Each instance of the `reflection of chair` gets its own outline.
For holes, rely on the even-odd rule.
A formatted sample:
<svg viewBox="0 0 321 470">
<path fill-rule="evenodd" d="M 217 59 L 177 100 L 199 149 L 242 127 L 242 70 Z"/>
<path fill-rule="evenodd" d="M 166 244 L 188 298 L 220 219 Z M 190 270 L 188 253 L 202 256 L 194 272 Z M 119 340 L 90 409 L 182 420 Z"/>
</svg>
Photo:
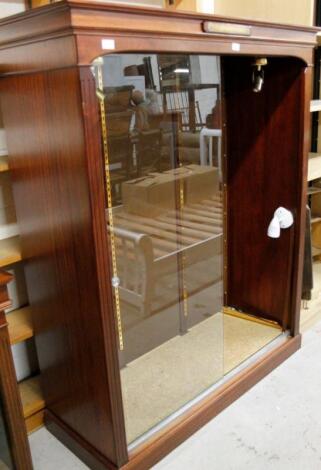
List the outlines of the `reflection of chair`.
<svg viewBox="0 0 321 470">
<path fill-rule="evenodd" d="M 201 129 L 203 125 L 202 120 L 201 114 L 198 101 L 195 101 L 195 94 L 193 89 L 190 88 L 185 90 L 169 90 L 164 91 L 164 102 L 166 110 L 174 112 L 180 113 L 182 117 L 182 125 L 181 129 L 184 131 L 190 131 L 194 132 Z"/>
<path fill-rule="evenodd" d="M 121 280 L 120 291 L 121 301 L 129 304 L 139 309 L 143 317 L 149 316 L 151 307 L 151 300 L 153 292 L 154 273 L 153 272 L 153 248 L 151 238 L 147 235 L 124 229 L 125 228 L 114 227 L 114 231 L 116 243 L 116 250 L 118 262 L 118 274 Z"/>
</svg>

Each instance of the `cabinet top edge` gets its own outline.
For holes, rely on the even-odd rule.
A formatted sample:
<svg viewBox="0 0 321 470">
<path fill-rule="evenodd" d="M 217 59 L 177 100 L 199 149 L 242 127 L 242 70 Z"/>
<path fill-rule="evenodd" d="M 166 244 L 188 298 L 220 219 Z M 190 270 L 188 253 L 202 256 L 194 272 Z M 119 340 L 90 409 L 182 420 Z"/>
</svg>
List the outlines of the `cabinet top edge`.
<svg viewBox="0 0 321 470">
<path fill-rule="evenodd" d="M 317 46 L 317 34 L 321 32 L 321 28 L 274 23 L 190 12 L 171 11 L 155 7 L 128 6 L 123 4 L 103 3 L 99 1 L 77 0 L 63 0 L 55 3 L 26 11 L 0 20 L 0 49 L 9 48 L 31 42 L 37 42 L 45 38 L 56 38 L 63 34 L 78 36 L 85 34 L 110 34 L 115 31 L 119 34 L 146 34 L 152 37 L 163 37 L 167 35 L 200 40 L 204 39 L 212 41 L 222 40 L 271 44 L 277 55 L 281 55 L 285 46 L 294 46 L 312 49 Z M 299 52 L 293 56 L 301 57 L 305 54 Z M 280 50 L 275 51 L 275 46 L 280 46 Z"/>
<path fill-rule="evenodd" d="M 0 27 L 7 24 L 11 24 L 18 21 L 22 21 L 28 18 L 49 13 L 53 14 L 59 11 L 74 10 L 75 12 L 80 9 L 90 11 L 118 12 L 122 14 L 145 14 L 151 16 L 158 16 L 170 18 L 184 18 L 192 20 L 196 20 L 220 22 L 225 22 L 237 24 L 258 26 L 285 30 L 302 31 L 316 34 L 321 32 L 321 28 L 313 26 L 295 25 L 284 23 L 267 22 L 260 20 L 254 20 L 245 18 L 224 16 L 220 15 L 187 11 L 167 10 L 159 7 L 147 6 L 137 6 L 113 3 L 104 3 L 103 1 L 89 0 L 62 0 L 49 5 L 42 6 L 0 19 Z"/>
</svg>

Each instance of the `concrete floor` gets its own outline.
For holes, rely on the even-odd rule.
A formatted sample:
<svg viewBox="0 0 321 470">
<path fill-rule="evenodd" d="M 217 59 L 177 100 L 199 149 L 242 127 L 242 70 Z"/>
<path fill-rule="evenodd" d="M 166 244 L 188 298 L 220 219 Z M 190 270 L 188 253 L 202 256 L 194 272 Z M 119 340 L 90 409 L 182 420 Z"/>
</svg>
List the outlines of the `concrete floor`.
<svg viewBox="0 0 321 470">
<path fill-rule="evenodd" d="M 319 323 L 303 335 L 303 348 L 293 356 L 178 448 L 155 466 L 153 470 L 288 470 L 321 470 L 321 323 Z M 45 430 L 41 429 L 30 437 L 35 470 L 83 470 L 87 468 L 63 446 Z"/>
</svg>

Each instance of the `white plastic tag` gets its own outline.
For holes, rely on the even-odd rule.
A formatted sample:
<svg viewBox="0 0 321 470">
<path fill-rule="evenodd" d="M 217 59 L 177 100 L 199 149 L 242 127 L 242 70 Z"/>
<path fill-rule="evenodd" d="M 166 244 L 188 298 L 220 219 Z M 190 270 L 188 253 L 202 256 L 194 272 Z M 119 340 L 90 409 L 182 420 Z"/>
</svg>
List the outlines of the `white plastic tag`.
<svg viewBox="0 0 321 470">
<path fill-rule="evenodd" d="M 232 45 L 232 50 L 237 52 L 240 51 L 241 45 L 240 47 L 240 43 L 237 43 L 233 42 Z"/>
<path fill-rule="evenodd" d="M 115 48 L 115 40 L 113 39 L 108 39 L 104 38 L 106 39 L 102 39 L 101 43 L 102 47 L 102 49 L 107 50 L 114 50 Z"/>
</svg>

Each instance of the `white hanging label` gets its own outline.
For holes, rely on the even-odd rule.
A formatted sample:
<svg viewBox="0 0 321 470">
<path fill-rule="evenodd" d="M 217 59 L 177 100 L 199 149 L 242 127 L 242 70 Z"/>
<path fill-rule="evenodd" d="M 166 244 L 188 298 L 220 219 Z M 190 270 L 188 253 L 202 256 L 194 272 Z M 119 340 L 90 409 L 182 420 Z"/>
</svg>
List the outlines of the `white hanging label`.
<svg viewBox="0 0 321 470">
<path fill-rule="evenodd" d="M 235 51 L 240 51 L 241 45 L 240 47 L 240 43 L 237 43 L 233 42 L 232 45 L 232 50 Z"/>
<path fill-rule="evenodd" d="M 114 50 L 115 48 L 115 40 L 113 39 L 102 39 L 101 44 L 102 45 L 102 49 L 107 50 Z"/>
</svg>

